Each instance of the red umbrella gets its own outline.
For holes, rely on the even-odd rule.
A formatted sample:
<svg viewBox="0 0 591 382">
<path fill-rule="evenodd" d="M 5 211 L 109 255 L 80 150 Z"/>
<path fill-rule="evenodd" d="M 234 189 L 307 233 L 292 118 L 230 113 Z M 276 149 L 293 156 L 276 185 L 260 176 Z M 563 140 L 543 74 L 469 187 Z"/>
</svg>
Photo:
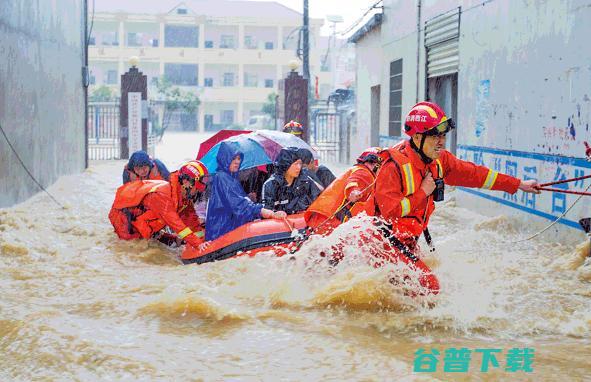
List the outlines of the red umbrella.
<svg viewBox="0 0 591 382">
<path fill-rule="evenodd" d="M 200 144 L 199 151 L 196 160 L 200 160 L 213 146 L 227 138 L 237 135 L 251 133 L 251 131 L 247 130 L 220 130 L 214 135 Z"/>
</svg>

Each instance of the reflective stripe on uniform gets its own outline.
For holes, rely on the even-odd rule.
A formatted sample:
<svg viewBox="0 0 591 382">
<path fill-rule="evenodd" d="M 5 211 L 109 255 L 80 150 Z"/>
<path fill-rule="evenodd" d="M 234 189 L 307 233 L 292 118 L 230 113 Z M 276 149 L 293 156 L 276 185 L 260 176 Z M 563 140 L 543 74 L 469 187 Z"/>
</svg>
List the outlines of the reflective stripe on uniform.
<svg viewBox="0 0 591 382">
<path fill-rule="evenodd" d="M 352 182 L 348 183 L 345 187 L 345 191 L 346 190 L 349 188 L 353 187 L 357 187 L 359 186 L 357 182 Z"/>
<path fill-rule="evenodd" d="M 438 172 L 438 176 L 439 178 L 443 178 L 443 167 L 439 159 L 436 160 L 436 161 Z"/>
<path fill-rule="evenodd" d="M 159 188 L 159 187 L 163 186 L 169 182 L 163 182 L 154 186 L 150 189 L 149 193 L 153 192 Z"/>
<path fill-rule="evenodd" d="M 410 214 L 411 206 L 410 202 L 408 198 L 404 197 L 401 201 L 400 203 L 401 205 L 401 217 L 405 217 L 409 212 Z"/>
<path fill-rule="evenodd" d="M 194 233 L 195 235 L 196 236 L 200 238 L 204 237 L 205 236 L 204 231 L 199 231 Z"/>
<path fill-rule="evenodd" d="M 182 239 L 183 239 L 187 236 L 193 232 L 189 227 L 186 227 L 186 228 L 179 232 L 178 236 Z"/>
<path fill-rule="evenodd" d="M 406 190 L 405 195 L 409 195 L 414 193 L 415 191 L 415 186 L 411 163 L 408 163 L 404 165 L 403 164 L 402 168 L 404 176 L 404 180 L 406 185 Z"/>
<path fill-rule="evenodd" d="M 494 185 L 498 175 L 498 172 L 489 169 L 487 176 L 481 188 L 487 189 L 491 189 Z"/>
</svg>

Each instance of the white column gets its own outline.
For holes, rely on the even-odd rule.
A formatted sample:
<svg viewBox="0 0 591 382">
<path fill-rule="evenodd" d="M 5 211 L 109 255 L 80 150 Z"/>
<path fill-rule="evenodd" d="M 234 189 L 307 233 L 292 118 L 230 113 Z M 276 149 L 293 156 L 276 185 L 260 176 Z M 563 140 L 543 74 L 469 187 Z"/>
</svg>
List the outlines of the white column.
<svg viewBox="0 0 591 382">
<path fill-rule="evenodd" d="M 159 25 L 160 30 L 159 31 L 159 46 L 160 48 L 164 47 L 165 35 L 165 25 L 164 21 L 161 21 Z"/>
<path fill-rule="evenodd" d="M 244 104 L 241 98 L 238 102 L 238 109 L 237 113 L 236 120 L 235 122 L 238 124 L 242 124 L 243 122 L 243 118 Z"/>
<path fill-rule="evenodd" d="M 125 43 L 125 36 L 124 25 L 124 21 L 121 20 L 119 23 L 119 29 L 118 33 L 119 37 L 119 47 L 121 50 Z"/>
<path fill-rule="evenodd" d="M 239 88 L 243 88 L 244 86 L 244 64 L 240 63 L 238 65 L 238 86 Z"/>
<path fill-rule="evenodd" d="M 164 61 L 160 61 L 159 64 L 159 77 L 163 77 L 164 75 L 165 66 L 165 62 Z"/>
<path fill-rule="evenodd" d="M 275 89 L 277 89 L 279 80 L 281 80 L 283 75 L 282 70 L 282 65 L 277 65 L 276 68 L 276 80 L 274 85 Z"/>
<path fill-rule="evenodd" d="M 121 83 L 120 76 L 122 75 L 126 72 L 125 67 L 124 57 L 120 57 L 118 63 L 118 75 L 117 82 L 121 87 Z"/>
<path fill-rule="evenodd" d="M 202 56 L 200 56 L 198 63 L 198 87 L 203 87 L 205 86 L 204 81 L 204 65 L 205 67 L 204 61 Z"/>
<path fill-rule="evenodd" d="M 239 26 L 238 24 L 238 41 L 237 48 L 239 49 L 243 49 L 244 47 L 244 25 L 240 24 Z"/>
<path fill-rule="evenodd" d="M 199 125 L 198 127 L 198 131 L 202 133 L 205 131 L 204 123 L 205 111 L 205 102 L 201 102 L 201 103 L 198 107 L 198 114 L 199 122 L 198 120 Z"/>
<path fill-rule="evenodd" d="M 205 24 L 200 24 L 199 27 L 199 43 L 198 41 L 199 47 L 202 51 L 203 50 L 205 45 Z"/>
<path fill-rule="evenodd" d="M 276 49 L 281 50 L 283 50 L 283 28 L 282 26 L 278 26 L 277 29 L 278 29 L 277 38 L 277 45 Z"/>
</svg>

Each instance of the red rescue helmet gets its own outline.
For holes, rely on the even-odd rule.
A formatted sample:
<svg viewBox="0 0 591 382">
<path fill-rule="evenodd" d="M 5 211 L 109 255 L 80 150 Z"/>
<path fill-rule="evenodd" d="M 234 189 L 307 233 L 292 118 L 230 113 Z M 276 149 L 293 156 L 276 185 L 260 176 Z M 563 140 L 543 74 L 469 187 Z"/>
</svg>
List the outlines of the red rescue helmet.
<svg viewBox="0 0 591 382">
<path fill-rule="evenodd" d="M 193 183 L 195 188 L 199 191 L 204 191 L 209 177 L 209 173 L 205 165 L 198 161 L 190 161 L 181 166 L 178 172 L 180 182 L 182 182 L 185 178 Z"/>
<path fill-rule="evenodd" d="M 419 102 L 412 108 L 406 117 L 404 128 L 406 134 L 412 136 L 418 133 L 428 135 L 438 135 L 445 134 L 456 127 L 452 120 L 446 116 L 444 111 L 436 104 L 431 102 Z"/>
<path fill-rule="evenodd" d="M 290 121 L 284 125 L 283 130 L 285 132 L 290 133 L 294 135 L 302 135 L 304 131 L 303 128 L 302 124 L 294 120 Z"/>
<path fill-rule="evenodd" d="M 378 164 L 382 162 L 382 158 L 379 154 L 382 150 L 382 148 L 378 147 L 371 147 L 362 152 L 357 159 L 357 164 L 362 164 L 368 162 L 378 163 Z"/>
</svg>

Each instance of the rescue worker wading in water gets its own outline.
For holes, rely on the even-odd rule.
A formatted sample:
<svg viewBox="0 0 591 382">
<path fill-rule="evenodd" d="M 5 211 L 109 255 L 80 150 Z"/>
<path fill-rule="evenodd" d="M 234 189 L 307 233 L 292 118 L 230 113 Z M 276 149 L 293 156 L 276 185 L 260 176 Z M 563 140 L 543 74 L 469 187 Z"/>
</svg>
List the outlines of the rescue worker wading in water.
<svg viewBox="0 0 591 382">
<path fill-rule="evenodd" d="M 434 201 L 443 201 L 444 184 L 450 185 L 502 191 L 514 194 L 518 189 L 530 193 L 541 193 L 535 187 L 539 184 L 534 180 L 523 180 L 459 159 L 445 149 L 446 134 L 455 127 L 453 122 L 436 103 L 420 102 L 413 107 L 407 115 L 404 130 L 411 138 L 383 152 L 384 162 L 377 175 L 375 186 L 375 199 L 376 215 L 384 217 L 390 230 L 384 230 L 385 235 L 395 247 L 415 250 L 418 238 L 427 228 L 429 219 L 435 208 Z M 427 230 L 425 239 L 430 240 Z"/>
<path fill-rule="evenodd" d="M 111 210 L 109 214 L 109 218 L 119 238 L 126 240 L 142 238 L 146 239 L 155 238 L 169 245 L 174 244 L 180 245 L 183 240 L 190 245 L 202 249 L 209 244 L 204 242 L 204 230 L 194 209 L 194 201 L 205 191 L 208 175 L 206 167 L 200 161 L 189 161 L 177 171 L 170 174 L 170 182 L 158 180 L 147 180 L 131 182 L 119 187 Z M 159 232 L 166 226 L 170 227 L 177 235 L 171 235 Z"/>
<path fill-rule="evenodd" d="M 316 233 L 325 234 L 329 233 L 339 225 L 359 213 L 363 212 L 372 217 L 375 211 L 373 197 L 373 186 L 375 179 L 375 174 L 379 168 L 382 159 L 379 155 L 382 149 L 375 147 L 365 150 L 357 159 L 357 164 L 352 167 L 330 184 L 306 211 L 305 218 L 308 226 L 314 229 Z"/>
</svg>

